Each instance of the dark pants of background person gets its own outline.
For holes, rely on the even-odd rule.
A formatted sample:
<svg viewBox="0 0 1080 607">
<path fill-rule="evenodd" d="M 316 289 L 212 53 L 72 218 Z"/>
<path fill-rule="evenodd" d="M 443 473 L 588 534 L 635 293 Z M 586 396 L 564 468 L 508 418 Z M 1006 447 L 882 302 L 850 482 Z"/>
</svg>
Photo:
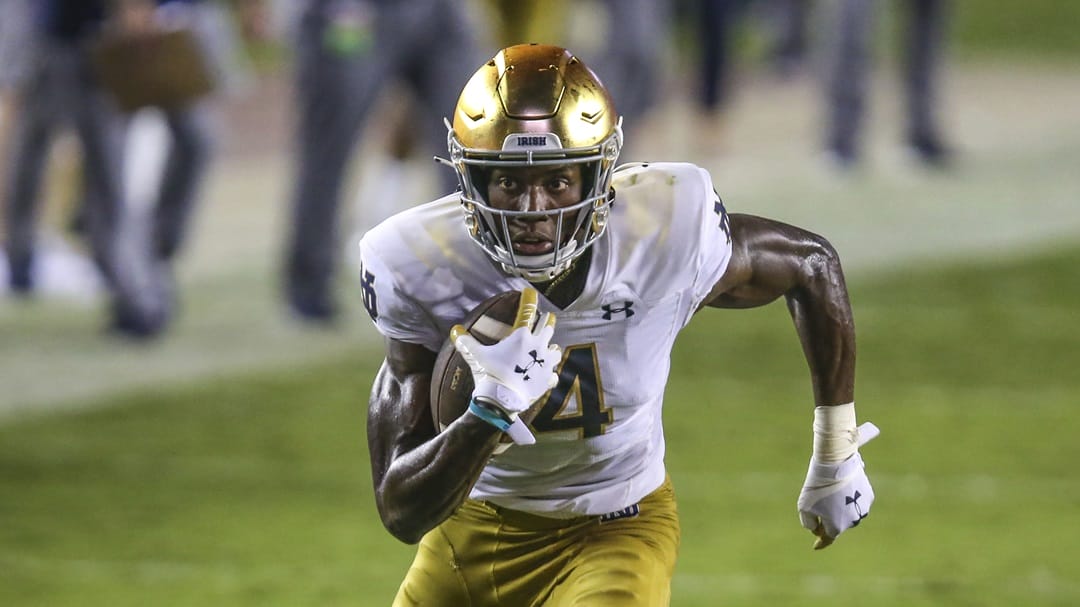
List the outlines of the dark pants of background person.
<svg viewBox="0 0 1080 607">
<path fill-rule="evenodd" d="M 827 131 L 827 146 L 844 161 L 853 161 L 858 153 L 859 139 L 865 119 L 868 82 L 872 59 L 878 0 L 837 0 L 834 19 L 833 45 L 829 53 Z M 902 26 L 903 86 L 907 113 L 906 134 L 909 144 L 917 146 L 930 144 L 940 146 L 940 134 L 935 114 L 938 100 L 937 84 L 946 27 L 947 0 L 901 0 L 902 16 L 906 21 Z"/>
<path fill-rule="evenodd" d="M 286 249 L 285 272 L 286 297 L 293 312 L 304 320 L 331 320 L 336 312 L 332 296 L 332 281 L 339 255 L 340 241 L 338 219 L 344 174 L 364 122 L 385 85 L 395 79 L 405 82 L 414 92 L 417 120 L 414 124 L 433 153 L 446 153 L 446 131 L 442 118 L 452 116 L 462 85 L 480 62 L 469 27 L 456 0 L 414 0 L 410 2 L 354 2 L 373 14 L 373 25 L 354 39 L 335 40 L 333 11 L 349 1 L 330 2 L 314 0 L 301 17 L 296 52 L 297 170 Z M 458 186 L 453 172 L 445 168 L 441 181 L 448 194 Z"/>
<path fill-rule="evenodd" d="M 699 0 L 698 40 L 700 45 L 701 59 L 701 102 L 704 109 L 711 114 L 720 110 L 729 102 L 731 81 L 731 63 L 732 45 L 735 32 L 735 23 L 745 7 L 746 0 Z"/>
<path fill-rule="evenodd" d="M 207 107 L 198 103 L 190 107 L 162 112 L 172 139 L 156 203 L 153 208 L 151 232 L 152 252 L 158 260 L 171 261 L 180 248 L 185 238 L 201 184 L 207 168 L 211 153 L 211 128 Z"/>
<path fill-rule="evenodd" d="M 669 26 L 671 15 L 670 0 L 604 0 L 607 11 L 607 38 L 602 54 L 594 60 L 585 57 L 585 62 L 595 71 L 616 101 L 619 114 L 624 120 L 624 127 L 629 130 L 635 129 L 645 114 L 656 104 L 664 55 L 671 32 Z"/>
<path fill-rule="evenodd" d="M 155 293 L 142 282 L 147 273 L 146 260 L 140 253 L 125 246 L 121 229 L 126 209 L 121 183 L 121 130 L 117 116 L 94 81 L 88 54 L 81 46 L 42 39 L 37 41 L 30 74 L 19 92 L 19 117 L 12 140 L 5 207 L 7 233 L 6 246 L 10 267 L 9 280 L 13 292 L 29 292 L 33 287 L 33 265 L 41 184 L 52 136 L 65 119 L 73 122 L 82 146 L 86 213 L 86 232 L 93 258 L 99 268 L 112 295 L 113 326 L 121 331 L 138 334 L 156 334 L 162 322 L 160 304 Z"/>
</svg>

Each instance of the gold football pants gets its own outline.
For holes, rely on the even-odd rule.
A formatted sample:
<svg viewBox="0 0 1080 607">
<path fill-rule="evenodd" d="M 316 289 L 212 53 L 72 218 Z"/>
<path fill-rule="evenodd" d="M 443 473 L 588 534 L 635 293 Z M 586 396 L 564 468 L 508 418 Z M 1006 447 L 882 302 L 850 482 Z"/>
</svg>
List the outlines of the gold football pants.
<svg viewBox="0 0 1080 607">
<path fill-rule="evenodd" d="M 393 606 L 455 607 L 508 606 L 516 607 L 621 606 L 668 606 L 671 581 L 680 538 L 676 501 L 669 478 L 660 487 L 637 504 L 612 515 L 556 519 L 501 508 L 485 502 L 467 500 L 455 514 L 421 539 L 416 556 L 399 590 Z"/>
</svg>

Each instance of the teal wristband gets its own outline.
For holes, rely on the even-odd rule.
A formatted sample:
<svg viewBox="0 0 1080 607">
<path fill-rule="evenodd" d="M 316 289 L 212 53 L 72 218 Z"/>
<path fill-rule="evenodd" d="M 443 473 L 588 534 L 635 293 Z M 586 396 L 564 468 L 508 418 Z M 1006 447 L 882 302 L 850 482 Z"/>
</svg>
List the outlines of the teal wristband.
<svg viewBox="0 0 1080 607">
<path fill-rule="evenodd" d="M 473 415 L 488 423 L 503 432 L 505 432 L 510 428 L 511 423 L 489 407 L 478 403 L 475 399 L 471 400 L 467 411 Z"/>
</svg>

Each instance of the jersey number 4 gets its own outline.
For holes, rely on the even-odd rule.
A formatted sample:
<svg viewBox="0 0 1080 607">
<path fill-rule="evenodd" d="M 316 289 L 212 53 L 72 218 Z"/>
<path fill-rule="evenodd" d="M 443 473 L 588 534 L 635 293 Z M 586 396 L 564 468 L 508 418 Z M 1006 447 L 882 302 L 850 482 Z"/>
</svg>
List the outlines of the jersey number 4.
<svg viewBox="0 0 1080 607">
<path fill-rule="evenodd" d="M 604 405 L 603 392 L 595 346 L 588 344 L 567 347 L 559 371 L 559 380 L 555 388 L 550 391 L 547 399 L 531 424 L 534 430 L 541 432 L 578 430 L 582 438 L 598 436 L 604 433 L 606 426 L 612 422 L 612 411 Z M 577 402 L 577 412 L 566 412 L 572 400 Z"/>
</svg>

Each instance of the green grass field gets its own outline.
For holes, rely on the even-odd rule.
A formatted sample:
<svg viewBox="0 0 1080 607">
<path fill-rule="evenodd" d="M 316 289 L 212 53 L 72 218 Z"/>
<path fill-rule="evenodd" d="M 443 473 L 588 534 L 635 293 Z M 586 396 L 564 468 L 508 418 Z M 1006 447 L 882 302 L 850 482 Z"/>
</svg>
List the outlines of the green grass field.
<svg viewBox="0 0 1080 607">
<path fill-rule="evenodd" d="M 1080 606 L 1080 372 L 1080 76 L 1075 69 L 1074 4 L 1040 0 L 1020 8 L 1002 0 L 956 3 L 958 61 L 948 74 L 944 115 L 961 155 L 955 170 L 940 174 L 911 169 L 898 150 L 901 96 L 891 57 L 875 80 L 865 167 L 843 180 L 822 170 L 817 153 L 820 92 L 811 80 L 781 84 L 761 75 L 744 74 L 733 114 L 715 139 L 704 138 L 687 90 L 670 90 L 660 120 L 633 134 L 632 144 L 660 159 L 689 159 L 709 168 L 731 211 L 762 213 L 828 235 L 843 255 L 858 327 L 858 415 L 881 426 L 882 436 L 862 449 L 879 499 L 869 520 L 824 552 L 811 551 L 812 536 L 800 527 L 794 506 L 811 446 L 810 381 L 790 319 L 780 303 L 754 311 L 705 312 L 681 335 L 666 406 L 668 461 L 680 501 L 684 538 L 673 590 L 673 606 Z M 387 606 L 414 553 L 383 530 L 374 509 L 365 444 L 365 407 L 380 348 L 347 279 L 340 283 L 347 316 L 337 331 L 310 331 L 285 321 L 276 290 L 289 172 L 283 85 L 278 81 L 232 108 L 230 127 L 252 139 L 219 159 L 179 274 L 184 308 L 168 338 L 148 345 L 103 339 L 97 302 L 0 300 L 0 607 L 131 606 Z M 379 174 L 369 148 L 356 161 L 360 174 Z"/>
<path fill-rule="evenodd" d="M 852 283 L 860 339 L 859 412 L 883 428 L 883 436 L 863 449 L 880 498 L 869 521 L 825 552 L 810 551 L 811 537 L 798 526 L 794 503 L 808 454 L 810 411 L 805 368 L 783 305 L 753 311 L 703 313 L 685 333 L 676 352 L 666 411 L 670 465 L 683 513 L 684 541 L 673 593 L 674 605 L 836 605 L 861 596 L 872 605 L 1076 605 L 1080 600 L 1080 468 L 1080 420 L 1075 413 L 1080 377 L 1075 371 L 1080 283 L 1060 280 L 1080 265 L 1080 248 L 1013 261 L 892 274 Z M 0 429 L 0 572 L 0 605 L 387 605 L 413 553 L 383 531 L 374 512 L 364 446 L 364 396 L 378 356 L 360 349 L 324 363 L 273 374 L 246 374 L 156 393 L 135 393 L 81 414 L 21 422 Z"/>
</svg>

